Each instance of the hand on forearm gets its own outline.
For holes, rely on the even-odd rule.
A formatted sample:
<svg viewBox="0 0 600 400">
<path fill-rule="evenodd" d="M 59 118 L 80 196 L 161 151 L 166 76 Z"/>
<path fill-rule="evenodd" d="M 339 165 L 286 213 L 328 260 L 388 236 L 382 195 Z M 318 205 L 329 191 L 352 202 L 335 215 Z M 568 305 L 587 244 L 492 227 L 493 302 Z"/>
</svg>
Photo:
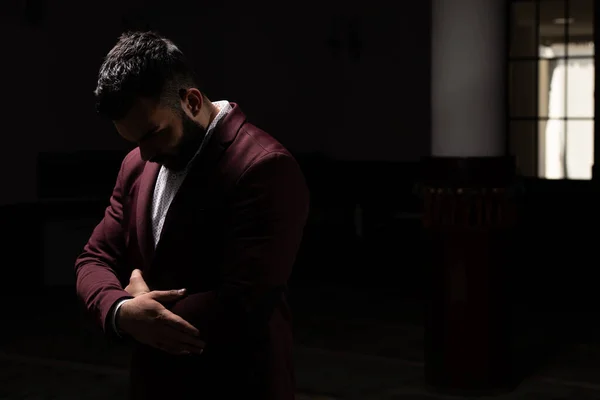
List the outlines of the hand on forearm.
<svg viewBox="0 0 600 400">
<path fill-rule="evenodd" d="M 199 339 L 200 332 L 184 319 L 166 309 L 164 305 L 180 299 L 186 295 L 183 291 L 166 291 L 160 292 L 152 291 L 143 279 L 142 272 L 138 269 L 134 269 L 131 275 L 129 284 L 125 289 L 134 299 L 125 300 L 115 311 L 114 325 L 117 331 L 123 331 L 138 341 L 172 354 L 188 354 L 192 353 L 201 354 L 205 343 Z"/>
<path fill-rule="evenodd" d="M 143 294 L 122 304 L 116 316 L 116 323 L 119 329 L 137 341 L 175 355 L 196 354 L 202 354 L 205 343 L 199 338 L 200 332 L 185 320 L 166 309 L 161 303 L 174 301 L 186 295 L 183 290 L 173 290 L 169 291 L 155 291 Z"/>
</svg>

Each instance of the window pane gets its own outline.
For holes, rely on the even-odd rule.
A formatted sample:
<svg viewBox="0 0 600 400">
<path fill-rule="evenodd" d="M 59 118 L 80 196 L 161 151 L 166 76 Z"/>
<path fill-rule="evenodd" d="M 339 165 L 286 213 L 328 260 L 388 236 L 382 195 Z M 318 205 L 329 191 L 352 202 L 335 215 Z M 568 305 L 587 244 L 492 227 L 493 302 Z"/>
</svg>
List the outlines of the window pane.
<svg viewBox="0 0 600 400">
<path fill-rule="evenodd" d="M 538 114 L 540 117 L 547 118 L 549 113 L 549 98 L 551 79 L 551 74 L 555 61 L 544 58 L 545 57 L 555 57 L 550 47 L 543 46 L 539 48 L 541 57 L 538 66 Z"/>
<path fill-rule="evenodd" d="M 594 56 L 594 50 L 593 40 L 594 36 L 594 25 L 593 21 L 594 9 L 594 0 L 569 0 L 569 13 L 568 38 L 568 42 L 572 44 L 587 44 L 581 47 L 578 51 L 581 55 L 588 56 Z"/>
<path fill-rule="evenodd" d="M 562 0 L 549 0 L 539 2 L 540 24 L 539 29 L 540 41 L 540 45 L 551 45 L 554 43 L 566 43 L 566 25 L 569 21 L 566 12 L 566 1 Z"/>
<path fill-rule="evenodd" d="M 538 177 L 538 167 L 537 163 L 538 158 L 537 121 L 531 120 L 529 121 L 511 121 L 509 125 L 509 133 L 510 153 L 516 158 L 516 162 L 519 174 L 528 177 Z"/>
<path fill-rule="evenodd" d="M 592 57 L 587 59 L 568 59 L 566 63 L 567 75 L 566 86 L 567 90 L 566 103 L 567 117 L 572 118 L 594 118 L 594 89 L 595 83 L 594 60 Z"/>
<path fill-rule="evenodd" d="M 511 118 L 509 126 L 510 150 L 515 157 L 521 174 L 549 179 L 591 179 L 594 155 L 595 79 L 594 11 L 596 0 L 512 0 L 510 13 L 509 84 L 509 114 Z"/>
<path fill-rule="evenodd" d="M 540 121 L 539 128 L 539 177 L 550 179 L 562 179 L 566 178 L 565 155 L 564 149 L 566 121 L 559 119 L 551 119 L 547 121 Z"/>
<path fill-rule="evenodd" d="M 537 28 L 536 23 L 536 10 L 537 2 L 515 2 L 511 3 L 511 19 L 510 24 L 511 28 L 510 39 L 510 57 L 518 58 L 523 57 L 531 58 L 532 57 L 537 57 L 537 40 L 536 33 Z"/>
<path fill-rule="evenodd" d="M 511 61 L 509 65 L 509 91 L 510 116 L 514 118 L 538 118 L 537 101 L 537 86 L 536 81 L 538 78 L 538 60 L 532 60 L 530 61 Z"/>
<path fill-rule="evenodd" d="M 540 85 L 539 89 L 540 105 L 544 112 L 540 112 L 540 115 L 551 118 L 564 118 L 566 115 L 566 85 L 567 71 L 565 59 L 555 59 L 547 61 L 547 68 L 544 76 L 540 76 Z"/>
<path fill-rule="evenodd" d="M 567 132 L 565 145 L 566 161 L 566 176 L 570 179 L 583 179 L 588 180 L 592 178 L 592 169 L 594 161 L 594 120 L 568 120 L 566 123 L 566 132 Z"/>
</svg>

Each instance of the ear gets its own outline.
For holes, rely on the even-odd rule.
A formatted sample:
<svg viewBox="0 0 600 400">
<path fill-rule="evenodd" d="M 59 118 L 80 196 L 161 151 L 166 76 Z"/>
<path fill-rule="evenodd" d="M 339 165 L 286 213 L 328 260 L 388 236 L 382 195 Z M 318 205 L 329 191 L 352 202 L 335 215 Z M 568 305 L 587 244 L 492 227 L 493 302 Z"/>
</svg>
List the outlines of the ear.
<svg viewBox="0 0 600 400">
<path fill-rule="evenodd" d="M 181 89 L 179 93 L 181 98 L 182 104 L 182 108 L 189 114 L 193 117 L 195 117 L 199 114 L 204 102 L 204 98 L 199 90 L 195 88 L 188 89 Z"/>
</svg>

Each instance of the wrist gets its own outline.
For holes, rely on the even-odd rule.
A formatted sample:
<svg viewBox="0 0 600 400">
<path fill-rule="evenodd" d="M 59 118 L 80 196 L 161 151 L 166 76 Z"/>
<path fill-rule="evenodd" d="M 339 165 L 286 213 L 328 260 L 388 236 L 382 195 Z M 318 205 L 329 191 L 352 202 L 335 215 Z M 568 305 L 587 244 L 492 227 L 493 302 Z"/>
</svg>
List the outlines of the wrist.
<svg viewBox="0 0 600 400">
<path fill-rule="evenodd" d="M 126 308 L 126 303 L 133 299 L 127 299 L 120 301 L 117 305 L 115 309 L 113 321 L 113 326 L 116 333 L 120 335 L 126 333 L 126 328 L 124 327 L 126 319 L 123 316 L 123 309 Z"/>
</svg>

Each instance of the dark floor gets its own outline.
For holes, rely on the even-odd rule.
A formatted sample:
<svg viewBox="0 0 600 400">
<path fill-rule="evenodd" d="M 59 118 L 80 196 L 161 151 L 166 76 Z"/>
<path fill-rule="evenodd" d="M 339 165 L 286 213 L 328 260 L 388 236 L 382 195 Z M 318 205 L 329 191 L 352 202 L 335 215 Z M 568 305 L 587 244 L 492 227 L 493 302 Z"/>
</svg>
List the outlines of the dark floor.
<svg viewBox="0 0 600 400">
<path fill-rule="evenodd" d="M 291 301 L 295 311 L 296 353 L 299 399 L 428 399 L 445 398 L 427 391 L 423 382 L 423 332 L 420 304 L 399 298 L 394 292 L 306 286 L 293 288 Z M 33 307 L 21 301 L 14 302 L 2 325 L 0 356 L 0 399 L 123 399 L 127 380 L 128 353 L 126 348 L 108 344 L 95 328 L 83 318 L 71 295 L 56 291 L 50 298 L 45 294 L 31 294 L 28 299 L 39 297 L 46 300 Z M 533 374 L 512 393 L 498 399 L 600 399 L 600 347 L 593 342 L 593 334 L 581 335 L 576 321 L 588 321 L 595 317 L 587 313 L 578 315 L 528 309 L 518 306 L 513 313 L 515 364 L 544 359 L 542 363 L 533 363 Z"/>
</svg>

